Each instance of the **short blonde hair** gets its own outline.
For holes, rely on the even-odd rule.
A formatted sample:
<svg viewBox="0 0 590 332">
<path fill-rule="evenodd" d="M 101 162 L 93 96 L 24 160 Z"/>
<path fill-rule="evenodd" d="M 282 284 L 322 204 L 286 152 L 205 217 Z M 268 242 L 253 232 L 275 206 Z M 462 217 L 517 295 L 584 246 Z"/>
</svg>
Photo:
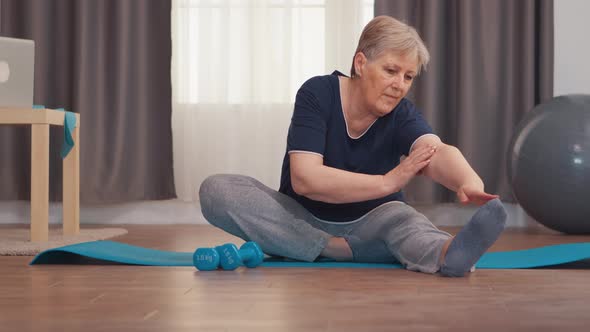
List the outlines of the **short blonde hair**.
<svg viewBox="0 0 590 332">
<path fill-rule="evenodd" d="M 400 54 L 415 56 L 418 62 L 418 74 L 423 68 L 425 70 L 430 58 L 429 53 L 422 39 L 414 28 L 392 17 L 383 15 L 373 18 L 364 28 L 359 41 L 355 54 L 361 52 L 366 56 L 369 61 L 373 60 L 385 51 L 393 51 Z M 354 65 L 354 56 L 351 71 L 351 78 L 356 76 Z"/>
</svg>

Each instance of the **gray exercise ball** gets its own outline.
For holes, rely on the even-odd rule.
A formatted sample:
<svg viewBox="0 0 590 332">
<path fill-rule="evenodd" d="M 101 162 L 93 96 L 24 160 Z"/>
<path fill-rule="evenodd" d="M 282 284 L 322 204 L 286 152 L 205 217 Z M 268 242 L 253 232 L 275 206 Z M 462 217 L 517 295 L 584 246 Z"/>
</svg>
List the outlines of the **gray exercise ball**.
<svg viewBox="0 0 590 332">
<path fill-rule="evenodd" d="M 514 196 L 527 214 L 542 224 L 552 229 L 569 234 L 590 234 L 590 95 L 566 95 L 554 98 L 549 102 L 538 105 L 524 117 L 518 126 L 509 146 L 507 162 L 508 169 L 507 174 Z"/>
</svg>

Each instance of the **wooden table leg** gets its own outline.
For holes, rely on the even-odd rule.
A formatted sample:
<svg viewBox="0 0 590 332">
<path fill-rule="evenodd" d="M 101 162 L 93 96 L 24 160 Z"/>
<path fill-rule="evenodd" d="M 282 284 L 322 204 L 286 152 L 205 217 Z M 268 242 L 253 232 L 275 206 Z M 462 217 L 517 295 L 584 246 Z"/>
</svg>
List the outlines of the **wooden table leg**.
<svg viewBox="0 0 590 332">
<path fill-rule="evenodd" d="M 31 145 L 31 229 L 30 236 L 32 242 L 43 242 L 48 241 L 48 224 L 49 202 L 49 141 L 50 137 L 49 124 L 32 124 Z"/>
<path fill-rule="evenodd" d="M 73 130 L 72 134 L 74 142 L 74 146 L 68 155 L 63 161 L 63 235 L 74 235 L 78 234 L 80 229 L 79 220 L 79 190 L 80 168 L 79 170 L 80 154 L 79 125 Z"/>
</svg>

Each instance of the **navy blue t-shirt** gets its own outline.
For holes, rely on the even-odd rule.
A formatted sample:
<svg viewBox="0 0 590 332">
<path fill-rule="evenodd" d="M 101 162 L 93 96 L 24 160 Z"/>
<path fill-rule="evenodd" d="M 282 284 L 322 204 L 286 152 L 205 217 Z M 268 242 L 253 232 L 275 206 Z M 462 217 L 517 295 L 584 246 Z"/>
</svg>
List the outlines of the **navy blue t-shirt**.
<svg viewBox="0 0 590 332">
<path fill-rule="evenodd" d="M 280 192 L 292 197 L 318 218 L 331 221 L 342 222 L 355 220 L 381 204 L 396 200 L 403 201 L 402 191 L 377 199 L 352 203 L 335 204 L 312 200 L 298 194 L 293 190 L 291 182 L 289 152 L 294 151 L 312 152 L 323 156 L 324 165 L 352 172 L 374 175 L 383 175 L 399 165 L 401 155 L 407 155 L 414 141 L 421 136 L 433 131 L 410 101 L 404 98 L 392 112 L 380 118 L 361 136 L 356 139 L 349 137 L 342 109 L 338 75 L 344 75 L 336 70 L 333 74 L 314 77 L 305 82 L 297 92 L 295 104 L 287 139 L 287 146 L 282 168 Z"/>
</svg>

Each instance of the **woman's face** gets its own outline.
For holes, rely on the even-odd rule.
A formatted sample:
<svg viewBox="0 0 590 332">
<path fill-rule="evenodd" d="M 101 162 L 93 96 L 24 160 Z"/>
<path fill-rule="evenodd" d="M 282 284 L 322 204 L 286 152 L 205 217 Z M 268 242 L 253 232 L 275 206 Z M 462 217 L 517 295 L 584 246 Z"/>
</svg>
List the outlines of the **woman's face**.
<svg viewBox="0 0 590 332">
<path fill-rule="evenodd" d="M 360 74 L 361 86 L 366 105 L 370 108 L 371 113 L 376 116 L 381 117 L 390 113 L 408 93 L 417 72 L 418 63 L 416 57 L 412 55 L 402 55 L 391 51 L 387 51 L 382 53 L 376 58 L 369 62 L 361 53 L 361 70 L 356 72 Z"/>
</svg>

